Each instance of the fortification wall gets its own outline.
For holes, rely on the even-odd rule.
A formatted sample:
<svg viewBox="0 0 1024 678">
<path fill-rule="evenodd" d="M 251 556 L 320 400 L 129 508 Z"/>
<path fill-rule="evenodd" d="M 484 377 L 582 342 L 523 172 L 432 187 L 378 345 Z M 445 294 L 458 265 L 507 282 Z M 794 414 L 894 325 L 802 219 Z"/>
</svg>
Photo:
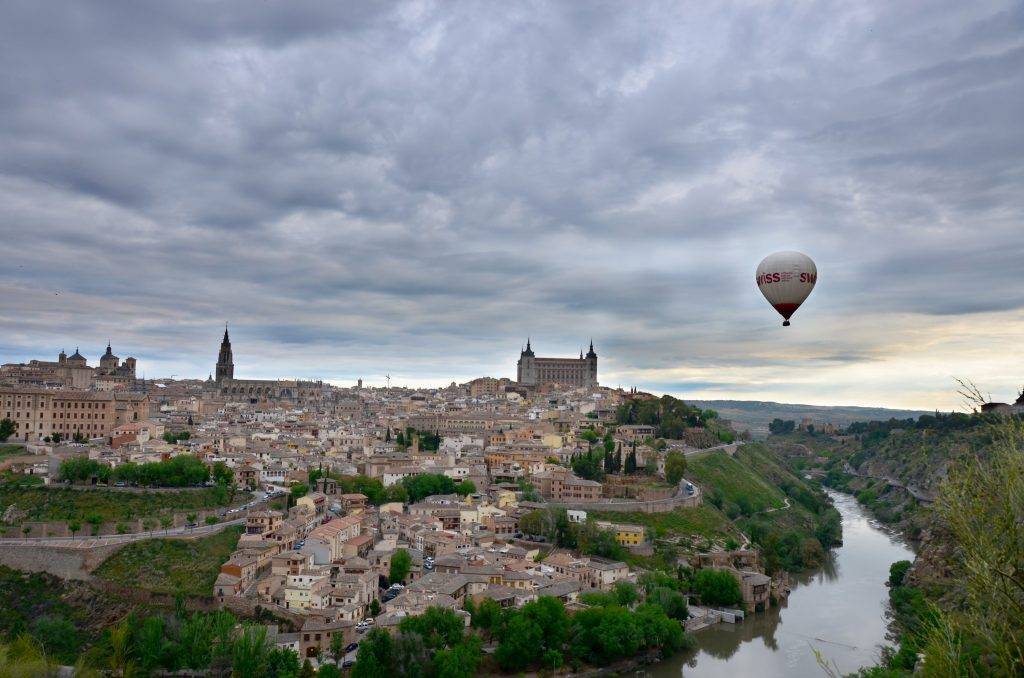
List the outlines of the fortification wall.
<svg viewBox="0 0 1024 678">
<path fill-rule="evenodd" d="M 62 546 L 27 544 L 23 543 L 6 544 L 0 539 L 0 563 L 8 567 L 29 572 L 45 572 L 64 579 L 87 581 L 92 581 L 91 573 L 109 556 L 124 546 L 127 542 L 87 548 L 78 548 Z"/>
</svg>

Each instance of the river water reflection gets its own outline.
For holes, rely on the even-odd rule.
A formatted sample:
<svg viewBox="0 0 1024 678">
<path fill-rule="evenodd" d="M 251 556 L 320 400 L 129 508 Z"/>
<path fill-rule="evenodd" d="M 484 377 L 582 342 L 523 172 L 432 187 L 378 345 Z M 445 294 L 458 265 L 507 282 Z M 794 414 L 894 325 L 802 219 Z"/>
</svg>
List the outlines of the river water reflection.
<svg viewBox="0 0 1024 678">
<path fill-rule="evenodd" d="M 844 674 L 877 662 L 881 645 L 886 643 L 886 607 L 888 592 L 885 584 L 890 564 L 898 560 L 914 558 L 908 545 L 885 531 L 848 495 L 829 492 L 842 517 L 844 545 L 832 550 L 828 563 L 819 571 L 791 579 L 792 592 L 785 607 L 753 615 L 738 625 L 721 624 L 697 633 L 698 650 L 671 658 L 647 669 L 647 675 L 662 678 L 670 676 L 703 677 L 732 676 L 825 676 L 814 657 L 815 648 Z"/>
</svg>

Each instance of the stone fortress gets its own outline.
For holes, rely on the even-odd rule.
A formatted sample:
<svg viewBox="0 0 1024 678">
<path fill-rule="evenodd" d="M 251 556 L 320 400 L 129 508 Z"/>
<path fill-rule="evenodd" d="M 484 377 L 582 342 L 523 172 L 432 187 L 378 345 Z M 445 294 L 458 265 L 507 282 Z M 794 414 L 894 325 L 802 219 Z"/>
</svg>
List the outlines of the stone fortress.
<svg viewBox="0 0 1024 678">
<path fill-rule="evenodd" d="M 533 387 L 549 384 L 572 387 L 594 387 L 598 385 L 597 376 L 597 355 L 591 340 L 589 350 L 585 356 L 581 350 L 579 358 L 554 358 L 536 357 L 529 339 L 521 353 L 517 365 L 517 383 L 522 386 Z"/>
</svg>

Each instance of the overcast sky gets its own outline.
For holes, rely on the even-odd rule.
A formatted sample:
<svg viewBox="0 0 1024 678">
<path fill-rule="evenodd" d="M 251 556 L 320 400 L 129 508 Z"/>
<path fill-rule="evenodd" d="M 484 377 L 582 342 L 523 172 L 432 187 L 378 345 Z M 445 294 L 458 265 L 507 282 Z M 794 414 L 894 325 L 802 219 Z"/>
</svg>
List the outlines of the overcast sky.
<svg viewBox="0 0 1024 678">
<path fill-rule="evenodd" d="M 535 2 L 143 2 L 11 0 L 0 7 L 0 362 L 47 358 L 79 346 L 94 364 L 110 338 L 119 356 L 134 355 L 147 376 L 205 377 L 212 371 L 225 321 L 230 323 L 237 377 L 319 377 L 336 382 L 443 384 L 483 375 L 515 377 L 515 361 L 527 335 L 539 356 L 574 355 L 594 337 L 601 382 L 687 396 L 948 409 L 956 405 L 953 377 L 971 378 L 998 400 L 1012 399 L 1024 378 L 1024 5 L 1019 2 Z M 786 329 L 753 284 L 759 259 L 783 248 L 803 250 L 817 262 L 820 282 Z"/>
</svg>

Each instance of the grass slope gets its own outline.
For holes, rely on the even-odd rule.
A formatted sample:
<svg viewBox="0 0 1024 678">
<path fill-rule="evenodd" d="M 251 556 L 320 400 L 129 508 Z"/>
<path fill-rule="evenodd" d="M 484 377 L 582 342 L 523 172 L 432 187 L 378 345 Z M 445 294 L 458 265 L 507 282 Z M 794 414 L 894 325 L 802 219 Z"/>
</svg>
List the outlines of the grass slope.
<svg viewBox="0 0 1024 678">
<path fill-rule="evenodd" d="M 99 578 L 127 586 L 163 593 L 197 596 L 211 595 L 220 567 L 235 549 L 241 533 L 241 527 L 230 527 L 216 534 L 194 540 L 172 539 L 153 539 L 132 543 L 110 556 L 93 574 Z"/>
<path fill-rule="evenodd" d="M 726 503 L 742 505 L 748 502 L 751 510 L 757 512 L 772 508 L 780 508 L 784 506 L 785 494 L 775 485 L 760 475 L 754 467 L 745 461 L 751 457 L 744 446 L 732 457 L 722 450 L 718 450 L 688 457 L 686 477 L 700 483 L 705 490 L 705 502 L 713 492 L 720 492 Z"/>
<path fill-rule="evenodd" d="M 678 508 L 670 512 L 660 513 L 622 512 L 591 510 L 587 514 L 597 520 L 605 520 L 617 523 L 624 523 L 642 525 L 648 529 L 654 538 L 660 538 L 681 535 L 694 535 L 710 539 L 729 536 L 735 533 L 730 522 L 722 513 L 711 506 L 702 506 L 694 508 Z"/>
<path fill-rule="evenodd" d="M 72 489 L 57 487 L 30 487 L 14 482 L 0 484 L 0 507 L 14 505 L 27 513 L 27 520 L 33 521 L 83 519 L 91 515 L 99 515 L 103 521 L 128 520 L 156 515 L 168 510 L 211 509 L 219 507 L 214 488 L 165 492 L 130 492 L 96 489 Z M 242 500 L 247 494 L 241 493 L 236 496 L 236 501 Z"/>
</svg>

